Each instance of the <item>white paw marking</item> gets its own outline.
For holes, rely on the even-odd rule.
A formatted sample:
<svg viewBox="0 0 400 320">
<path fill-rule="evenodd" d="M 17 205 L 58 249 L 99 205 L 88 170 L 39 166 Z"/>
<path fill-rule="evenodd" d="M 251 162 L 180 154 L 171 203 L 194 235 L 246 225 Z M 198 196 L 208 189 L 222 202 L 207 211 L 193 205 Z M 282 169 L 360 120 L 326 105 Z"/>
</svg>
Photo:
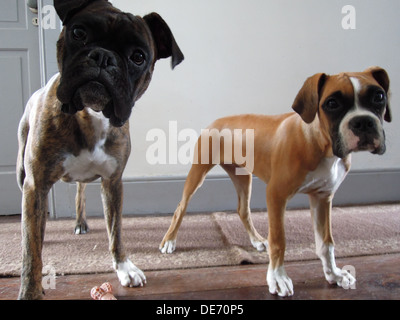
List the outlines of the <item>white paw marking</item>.
<svg viewBox="0 0 400 320">
<path fill-rule="evenodd" d="M 268 251 L 268 241 L 266 240 L 261 241 L 255 240 L 251 240 L 251 242 L 253 246 L 256 250 L 260 252 L 267 251 Z"/>
<path fill-rule="evenodd" d="M 147 283 L 146 282 L 146 278 L 143 272 L 138 268 L 128 259 L 127 259 L 123 262 L 121 262 L 117 264 L 115 268 L 121 285 L 128 287 L 133 287 L 142 286 Z"/>
<path fill-rule="evenodd" d="M 267 281 L 269 288 L 269 292 L 272 294 L 277 294 L 282 297 L 292 296 L 294 293 L 292 280 L 288 277 L 285 270 L 283 266 L 273 269 L 269 267 L 267 275 Z"/>
<path fill-rule="evenodd" d="M 355 284 L 356 280 L 354 276 L 349 273 L 348 271 L 335 267 L 332 271 L 324 271 L 326 280 L 331 284 L 335 284 L 335 283 L 340 287 L 345 288 L 343 289 L 348 289 Z"/>
<path fill-rule="evenodd" d="M 161 253 L 166 254 L 164 253 L 170 254 L 174 252 L 176 248 L 176 240 L 170 240 L 165 242 L 164 246 L 160 247 L 160 249 Z"/>
<path fill-rule="evenodd" d="M 344 289 L 348 289 L 354 285 L 356 281 L 355 277 L 346 270 L 344 269 L 339 269 L 336 265 L 334 251 L 334 246 L 331 244 L 327 245 L 323 244 L 317 252 L 322 262 L 324 274 L 327 281 L 331 284 L 336 284 Z"/>
</svg>

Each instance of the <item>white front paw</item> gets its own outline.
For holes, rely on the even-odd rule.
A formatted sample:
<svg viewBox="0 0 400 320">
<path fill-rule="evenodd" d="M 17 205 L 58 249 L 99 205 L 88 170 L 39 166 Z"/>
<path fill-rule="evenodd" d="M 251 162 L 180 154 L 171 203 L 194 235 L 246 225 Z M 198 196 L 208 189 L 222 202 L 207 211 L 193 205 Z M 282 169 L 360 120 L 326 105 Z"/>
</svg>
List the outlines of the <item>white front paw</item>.
<svg viewBox="0 0 400 320">
<path fill-rule="evenodd" d="M 128 287 L 133 287 L 142 286 L 147 283 L 146 282 L 146 278 L 143 272 L 138 268 L 128 259 L 127 259 L 123 262 L 117 263 L 115 267 L 117 274 L 118 277 L 121 284 L 122 285 Z"/>
<path fill-rule="evenodd" d="M 282 297 L 291 296 L 294 294 L 293 285 L 292 281 L 287 275 L 285 270 L 283 266 L 281 266 L 273 270 L 270 266 L 267 274 L 267 281 L 269 288 L 269 292 L 272 294 L 277 294 Z"/>
<path fill-rule="evenodd" d="M 332 270 L 325 271 L 325 275 L 326 279 L 330 284 L 334 284 L 336 283 L 339 287 L 343 287 L 344 289 L 348 289 L 355 284 L 356 280 L 354 276 L 347 271 L 336 267 L 331 271 Z"/>
</svg>

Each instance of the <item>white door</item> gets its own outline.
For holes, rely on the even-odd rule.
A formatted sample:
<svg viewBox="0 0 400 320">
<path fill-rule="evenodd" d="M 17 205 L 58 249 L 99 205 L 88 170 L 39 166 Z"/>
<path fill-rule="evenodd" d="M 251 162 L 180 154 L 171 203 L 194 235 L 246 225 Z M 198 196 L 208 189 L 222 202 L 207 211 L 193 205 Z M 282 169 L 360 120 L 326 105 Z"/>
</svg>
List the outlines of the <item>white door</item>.
<svg viewBox="0 0 400 320">
<path fill-rule="evenodd" d="M 21 193 L 17 185 L 15 172 L 17 152 L 17 127 L 27 101 L 32 93 L 40 87 L 40 69 L 38 28 L 32 21 L 38 16 L 31 12 L 23 0 L 1 0 L 0 9 L 0 129 L 0 215 L 21 213 Z"/>
</svg>

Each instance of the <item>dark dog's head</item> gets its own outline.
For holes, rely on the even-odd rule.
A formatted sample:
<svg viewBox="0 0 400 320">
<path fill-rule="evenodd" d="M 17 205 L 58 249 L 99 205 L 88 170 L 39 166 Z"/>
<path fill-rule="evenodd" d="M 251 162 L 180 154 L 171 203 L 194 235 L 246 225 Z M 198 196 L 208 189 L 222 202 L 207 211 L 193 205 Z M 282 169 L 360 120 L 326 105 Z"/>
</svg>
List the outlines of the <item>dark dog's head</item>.
<svg viewBox="0 0 400 320">
<path fill-rule="evenodd" d="M 369 151 L 376 154 L 382 154 L 386 151 L 385 136 L 383 128 L 383 120 L 390 122 L 391 118 L 388 95 L 389 89 L 389 77 L 384 69 L 377 67 L 371 67 L 363 72 L 351 73 L 343 73 L 331 76 L 321 73 L 315 75 L 307 79 L 294 101 L 293 108 L 302 118 L 305 122 L 312 123 L 318 114 L 321 129 L 328 133 L 331 139 L 333 154 L 342 158 L 354 151 Z"/>
<path fill-rule="evenodd" d="M 135 102 L 146 90 L 150 82 L 155 63 L 158 59 L 172 57 L 172 68 L 179 64 L 184 58 L 167 24 L 157 13 L 152 13 L 143 17 L 135 16 L 129 13 L 125 13 L 114 7 L 106 0 L 54 0 L 55 8 L 64 26 L 57 44 L 57 55 L 59 70 L 61 74 L 60 84 L 57 91 L 57 96 L 62 104 L 62 110 L 67 113 L 73 114 L 87 107 L 103 112 L 113 126 L 122 126 L 128 119 Z"/>
</svg>

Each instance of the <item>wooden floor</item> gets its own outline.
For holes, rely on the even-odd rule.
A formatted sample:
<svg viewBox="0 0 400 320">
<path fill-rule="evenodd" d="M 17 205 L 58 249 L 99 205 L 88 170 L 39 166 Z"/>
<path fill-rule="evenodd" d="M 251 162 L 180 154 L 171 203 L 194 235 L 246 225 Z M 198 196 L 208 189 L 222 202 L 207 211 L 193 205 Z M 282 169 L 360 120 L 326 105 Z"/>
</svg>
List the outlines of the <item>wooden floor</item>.
<svg viewBox="0 0 400 320">
<path fill-rule="evenodd" d="M 267 265 L 244 265 L 233 267 L 221 267 L 185 270 L 155 271 L 146 271 L 147 285 L 140 288 L 125 288 L 119 285 L 116 274 L 112 273 L 108 274 L 57 276 L 56 281 L 56 289 L 46 290 L 45 300 L 85 300 L 90 299 L 90 291 L 93 286 L 98 286 L 107 281 L 113 285 L 116 297 L 120 300 L 251 300 L 281 300 L 283 299 L 269 294 L 265 279 Z M 337 266 L 354 265 L 357 280 L 355 289 L 346 290 L 327 283 L 323 276 L 320 261 L 294 262 L 286 264 L 287 273 L 293 280 L 295 292 L 293 297 L 284 299 L 301 300 L 335 300 L 400 299 L 400 254 L 385 255 L 337 259 Z M 0 300 L 14 299 L 18 296 L 19 278 L 0 278 Z"/>
</svg>

